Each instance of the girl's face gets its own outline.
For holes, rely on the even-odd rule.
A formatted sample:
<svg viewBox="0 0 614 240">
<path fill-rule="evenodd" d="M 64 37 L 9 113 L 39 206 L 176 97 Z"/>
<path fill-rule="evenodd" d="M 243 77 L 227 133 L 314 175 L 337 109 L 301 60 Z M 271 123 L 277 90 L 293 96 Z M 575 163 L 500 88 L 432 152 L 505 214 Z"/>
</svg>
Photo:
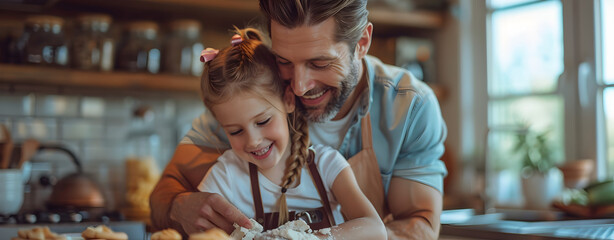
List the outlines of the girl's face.
<svg viewBox="0 0 614 240">
<path fill-rule="evenodd" d="M 284 101 L 280 98 L 275 96 L 270 97 L 265 95 L 261 96 L 251 93 L 240 93 L 233 97 L 229 101 L 212 106 L 211 109 L 222 126 L 227 135 L 232 148 L 238 156 L 242 159 L 255 164 L 259 169 L 264 170 L 271 169 L 278 164 L 280 160 L 284 163 L 289 155 L 289 149 L 290 137 L 287 119 L 287 114 L 294 110 L 294 101 Z M 285 169 L 285 164 L 281 164 L 282 169 Z"/>
</svg>

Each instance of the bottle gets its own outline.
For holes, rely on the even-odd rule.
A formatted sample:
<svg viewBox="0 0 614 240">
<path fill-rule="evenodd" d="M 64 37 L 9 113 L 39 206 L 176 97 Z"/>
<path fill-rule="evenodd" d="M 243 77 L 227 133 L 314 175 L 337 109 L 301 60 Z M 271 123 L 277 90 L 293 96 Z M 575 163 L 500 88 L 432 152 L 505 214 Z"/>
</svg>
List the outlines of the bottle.
<svg viewBox="0 0 614 240">
<path fill-rule="evenodd" d="M 158 38 L 158 26 L 155 22 L 147 21 L 138 21 L 127 24 L 125 27 L 122 40 L 118 48 L 118 52 L 116 60 L 118 69 L 134 72 L 141 72 L 158 73 L 160 69 L 160 50 Z"/>
<path fill-rule="evenodd" d="M 71 52 L 72 66 L 77 69 L 90 70 L 110 71 L 113 67 L 113 60 L 114 44 L 113 39 L 108 35 L 112 20 L 110 16 L 105 14 L 85 14 L 78 17 L 77 16 L 75 33 L 71 47 Z"/>
<path fill-rule="evenodd" d="M 200 54 L 204 47 L 201 41 L 201 25 L 197 20 L 180 19 L 169 22 L 169 35 L 166 40 L 164 45 L 163 64 L 164 71 L 169 73 L 176 74 L 199 76 L 202 74 L 203 68 L 204 65 L 199 61 Z"/>
<path fill-rule="evenodd" d="M 59 66 L 63 67 L 68 65 L 69 58 L 67 45 L 63 30 L 64 20 L 59 17 L 45 15 L 29 16 L 25 21 L 24 31 L 17 44 L 17 47 L 20 53 L 22 63 L 52 66 Z"/>
</svg>

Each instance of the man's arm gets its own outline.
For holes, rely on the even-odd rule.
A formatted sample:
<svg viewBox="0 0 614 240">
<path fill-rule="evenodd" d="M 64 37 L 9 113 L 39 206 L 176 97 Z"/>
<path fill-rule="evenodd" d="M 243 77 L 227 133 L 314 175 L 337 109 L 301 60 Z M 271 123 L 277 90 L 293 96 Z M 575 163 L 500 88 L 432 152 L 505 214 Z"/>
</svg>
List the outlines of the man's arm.
<svg viewBox="0 0 614 240">
<path fill-rule="evenodd" d="M 150 196 L 151 216 L 154 228 L 161 229 L 170 227 L 188 234 L 216 226 L 228 231 L 233 229 L 232 222 L 236 222 L 246 227 L 245 220 L 249 225 L 249 220 L 237 209 L 220 196 L 216 194 L 198 192 L 197 187 L 207 172 L 219 155 L 216 150 L 191 144 L 181 144 L 177 147 L 173 157 L 165 169 L 156 187 Z M 220 211 L 224 217 L 220 219 Z"/>
<path fill-rule="evenodd" d="M 179 144 L 171 160 L 167 165 L 160 179 L 150 197 L 151 215 L 153 227 L 159 229 L 167 228 L 173 226 L 169 213 L 173 201 L 180 193 L 197 192 L 196 188 L 208 170 L 213 165 L 219 154 L 211 152 L 206 152 L 206 150 L 195 145 L 189 144 Z"/>
<path fill-rule="evenodd" d="M 388 239 L 392 240 L 397 239 L 437 239 L 439 234 L 440 226 L 440 215 L 442 211 L 442 194 L 434 188 L 417 182 L 397 177 L 392 177 L 388 193 L 388 202 L 391 213 L 393 214 L 394 220 L 386 224 L 388 235 Z"/>
</svg>

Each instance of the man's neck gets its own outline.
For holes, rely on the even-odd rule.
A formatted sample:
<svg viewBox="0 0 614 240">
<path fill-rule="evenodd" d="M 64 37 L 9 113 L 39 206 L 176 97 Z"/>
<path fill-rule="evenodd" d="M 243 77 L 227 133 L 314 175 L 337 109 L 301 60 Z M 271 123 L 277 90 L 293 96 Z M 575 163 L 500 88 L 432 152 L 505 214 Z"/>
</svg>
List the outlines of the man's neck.
<svg viewBox="0 0 614 240">
<path fill-rule="evenodd" d="M 350 95 L 346 100 L 335 117 L 330 120 L 334 121 L 339 120 L 344 118 L 349 112 L 354 104 L 356 100 L 364 90 L 367 87 L 368 83 L 367 75 L 365 70 L 366 68 L 364 64 L 364 61 L 361 61 L 361 64 L 360 69 L 361 75 L 360 79 L 358 83 L 352 91 Z"/>
</svg>

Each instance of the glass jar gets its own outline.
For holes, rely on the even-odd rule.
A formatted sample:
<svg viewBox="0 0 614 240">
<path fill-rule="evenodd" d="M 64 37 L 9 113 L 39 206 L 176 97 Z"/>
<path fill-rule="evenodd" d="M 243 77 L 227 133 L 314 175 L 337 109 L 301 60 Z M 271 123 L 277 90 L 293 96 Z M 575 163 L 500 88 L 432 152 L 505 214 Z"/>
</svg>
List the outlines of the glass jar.
<svg viewBox="0 0 614 240">
<path fill-rule="evenodd" d="M 200 76 L 202 73 L 204 65 L 199 60 L 201 51 L 204 49 L 201 39 L 201 24 L 195 20 L 181 19 L 169 22 L 169 35 L 166 40 L 164 45 L 163 64 L 164 71 L 169 73 L 178 74 Z"/>
<path fill-rule="evenodd" d="M 158 38 L 158 26 L 156 23 L 149 21 L 140 21 L 127 24 L 125 27 L 122 40 L 119 46 L 116 60 L 118 69 L 120 69 L 132 72 L 143 72 L 158 73 L 160 69 L 160 52 Z"/>
<path fill-rule="evenodd" d="M 22 63 L 56 66 L 68 66 L 68 50 L 65 36 L 63 30 L 64 20 L 59 17 L 42 15 L 28 17 L 25 21 L 24 31 L 18 43 L 18 48 L 21 53 Z"/>
<path fill-rule="evenodd" d="M 75 27 L 76 27 L 71 49 L 72 66 L 76 69 L 110 71 L 113 67 L 113 59 L 114 43 L 112 39 L 108 34 L 112 19 L 109 15 L 101 14 L 87 14 L 77 17 Z"/>
<path fill-rule="evenodd" d="M 149 106 L 140 106 L 134 110 L 133 117 L 130 128 L 126 136 L 125 172 L 126 194 L 125 205 L 122 212 L 128 220 L 135 220 L 149 222 L 150 211 L 149 202 L 149 197 L 160 177 L 160 171 L 156 159 L 159 158 L 160 140 L 160 136 L 156 133 L 153 112 Z"/>
</svg>

